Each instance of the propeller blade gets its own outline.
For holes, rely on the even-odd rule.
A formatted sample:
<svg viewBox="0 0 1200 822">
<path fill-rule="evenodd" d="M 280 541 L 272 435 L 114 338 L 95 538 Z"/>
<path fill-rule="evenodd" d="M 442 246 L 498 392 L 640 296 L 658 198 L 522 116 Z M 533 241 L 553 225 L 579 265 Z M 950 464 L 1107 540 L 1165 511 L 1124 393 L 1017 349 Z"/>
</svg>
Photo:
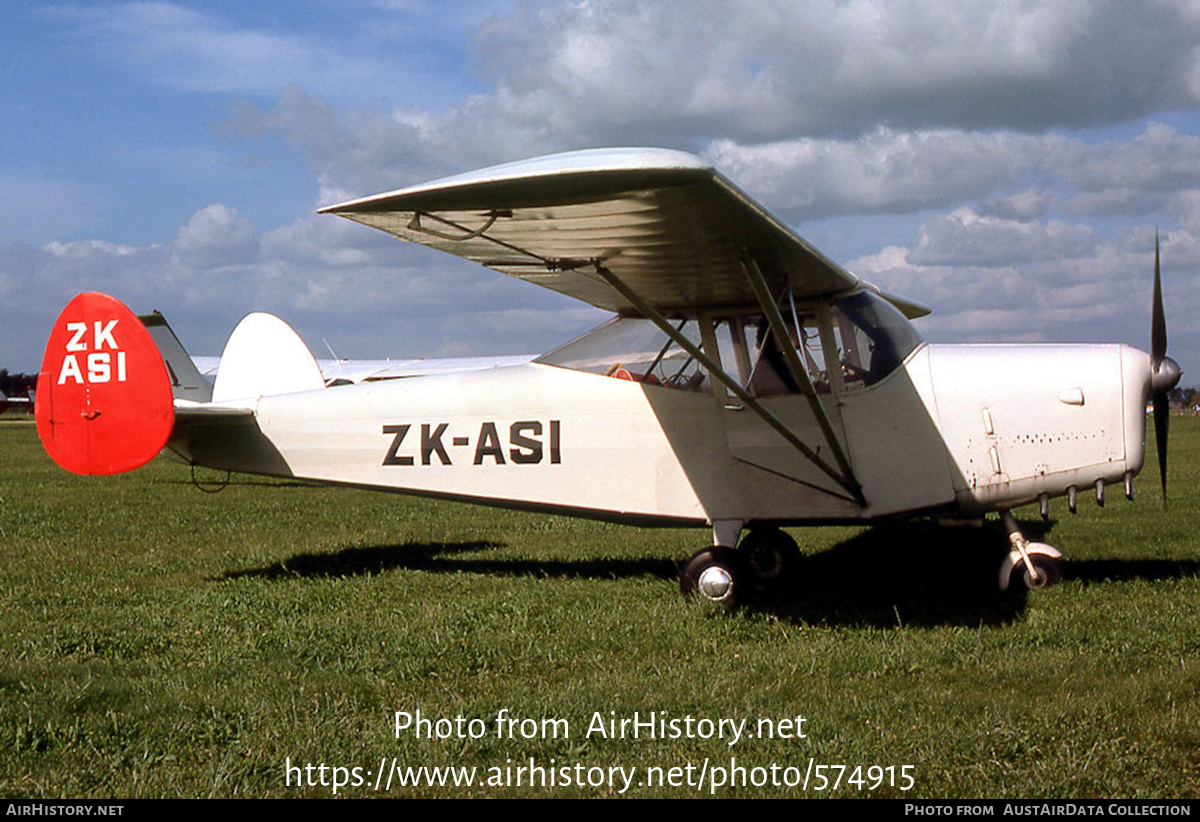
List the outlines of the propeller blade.
<svg viewBox="0 0 1200 822">
<path fill-rule="evenodd" d="M 1161 284 L 1159 245 L 1158 234 L 1156 230 L 1155 263 L 1152 315 L 1151 344 L 1152 366 L 1155 372 L 1166 355 L 1167 347 L 1167 334 Z"/>
<path fill-rule="evenodd" d="M 1153 411 L 1157 452 L 1164 507 L 1167 501 L 1167 456 L 1169 417 L 1169 391 L 1179 381 L 1179 366 L 1166 356 L 1167 346 L 1167 334 L 1162 292 L 1158 231 L 1156 231 L 1151 340 L 1152 389 Z"/>
<path fill-rule="evenodd" d="M 1167 453 L 1169 418 L 1169 398 L 1167 392 L 1163 391 L 1153 393 L 1153 411 L 1157 452 L 1163 501 L 1165 507 L 1167 499 Z"/>
</svg>

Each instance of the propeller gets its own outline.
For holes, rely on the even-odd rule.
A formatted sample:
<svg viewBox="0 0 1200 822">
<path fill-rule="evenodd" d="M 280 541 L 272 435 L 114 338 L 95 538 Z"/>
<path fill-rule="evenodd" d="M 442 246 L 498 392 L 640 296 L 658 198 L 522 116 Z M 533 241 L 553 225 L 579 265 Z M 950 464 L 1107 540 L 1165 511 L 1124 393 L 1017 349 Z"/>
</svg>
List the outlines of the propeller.
<svg viewBox="0 0 1200 822">
<path fill-rule="evenodd" d="M 1164 505 L 1166 504 L 1167 454 L 1169 419 L 1169 392 L 1178 382 L 1182 373 L 1178 363 L 1166 356 L 1167 344 L 1167 334 L 1161 284 L 1160 261 L 1158 232 L 1156 236 L 1151 339 L 1151 385 L 1157 452 Z"/>
</svg>

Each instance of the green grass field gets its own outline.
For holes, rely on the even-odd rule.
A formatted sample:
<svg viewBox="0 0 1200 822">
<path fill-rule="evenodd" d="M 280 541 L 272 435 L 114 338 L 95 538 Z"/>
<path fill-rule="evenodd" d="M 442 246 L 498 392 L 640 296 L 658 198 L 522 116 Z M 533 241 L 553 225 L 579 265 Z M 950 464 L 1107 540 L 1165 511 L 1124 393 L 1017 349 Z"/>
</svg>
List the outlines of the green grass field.
<svg viewBox="0 0 1200 822">
<path fill-rule="evenodd" d="M 1132 505 L 1115 488 L 1103 510 L 1084 494 L 1076 517 L 1056 500 L 1045 539 L 1067 553 L 1063 585 L 1005 602 L 993 590 L 1005 539 L 997 524 L 938 532 L 926 526 L 794 530 L 808 563 L 794 598 L 726 615 L 679 597 L 676 566 L 707 541 L 706 531 L 646 530 L 239 476 L 220 494 L 199 493 L 183 467 L 161 461 L 119 478 L 79 478 L 56 469 L 40 450 L 32 422 L 7 417 L 0 421 L 0 791 L 3 797 L 285 797 L 334 795 L 332 786 L 289 786 L 285 765 L 312 765 L 306 780 L 358 773 L 362 785 L 339 787 L 337 796 L 602 796 L 623 787 L 496 785 L 374 788 L 380 765 L 476 767 L 479 782 L 530 763 L 583 775 L 637 768 L 628 796 L 707 796 L 720 766 L 751 784 L 772 772 L 783 782 L 808 773 L 809 787 L 721 786 L 718 796 L 909 796 L 921 798 L 1200 798 L 1200 561 L 1192 520 L 1200 505 L 1200 420 L 1176 417 L 1172 431 L 1171 506 L 1163 512 L 1152 455 Z M 617 739 L 584 735 L 592 715 L 623 718 L 635 713 L 749 722 L 804 717 L 804 738 Z M 395 711 L 476 721 L 483 738 L 424 739 L 394 728 Z M 496 738 L 495 718 L 501 710 L 518 719 L 566 721 L 558 726 L 525 723 L 536 738 Z M 643 784 L 674 769 L 682 785 Z M 1036 510 L 1017 512 L 1036 531 Z M 710 784 L 688 787 L 704 769 Z"/>
</svg>

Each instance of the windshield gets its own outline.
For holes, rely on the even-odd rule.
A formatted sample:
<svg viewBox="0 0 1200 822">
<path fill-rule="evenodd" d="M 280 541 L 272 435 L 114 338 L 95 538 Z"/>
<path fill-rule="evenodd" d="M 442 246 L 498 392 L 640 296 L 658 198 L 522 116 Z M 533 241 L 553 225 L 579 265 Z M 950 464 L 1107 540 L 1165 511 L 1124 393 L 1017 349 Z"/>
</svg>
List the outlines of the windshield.
<svg viewBox="0 0 1200 822">
<path fill-rule="evenodd" d="M 844 385 L 850 389 L 870 386 L 896 370 L 907 356 L 922 342 L 920 335 L 899 310 L 877 295 L 867 292 L 859 292 L 834 303 L 831 312 Z"/>
</svg>

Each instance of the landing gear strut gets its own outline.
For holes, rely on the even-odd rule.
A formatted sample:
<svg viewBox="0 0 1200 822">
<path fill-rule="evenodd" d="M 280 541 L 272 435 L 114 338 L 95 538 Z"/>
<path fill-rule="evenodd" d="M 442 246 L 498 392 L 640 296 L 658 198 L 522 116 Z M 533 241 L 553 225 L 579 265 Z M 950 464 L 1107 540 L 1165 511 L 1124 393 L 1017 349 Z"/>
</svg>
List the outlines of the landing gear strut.
<svg viewBox="0 0 1200 822">
<path fill-rule="evenodd" d="M 1029 590 L 1036 590 L 1058 583 L 1062 577 L 1061 563 L 1062 553 L 1048 544 L 1028 541 L 1010 511 L 1002 509 L 1001 514 L 1013 548 L 1001 565 L 999 579 L 1000 592 L 1006 592 L 1015 583 Z"/>
</svg>

